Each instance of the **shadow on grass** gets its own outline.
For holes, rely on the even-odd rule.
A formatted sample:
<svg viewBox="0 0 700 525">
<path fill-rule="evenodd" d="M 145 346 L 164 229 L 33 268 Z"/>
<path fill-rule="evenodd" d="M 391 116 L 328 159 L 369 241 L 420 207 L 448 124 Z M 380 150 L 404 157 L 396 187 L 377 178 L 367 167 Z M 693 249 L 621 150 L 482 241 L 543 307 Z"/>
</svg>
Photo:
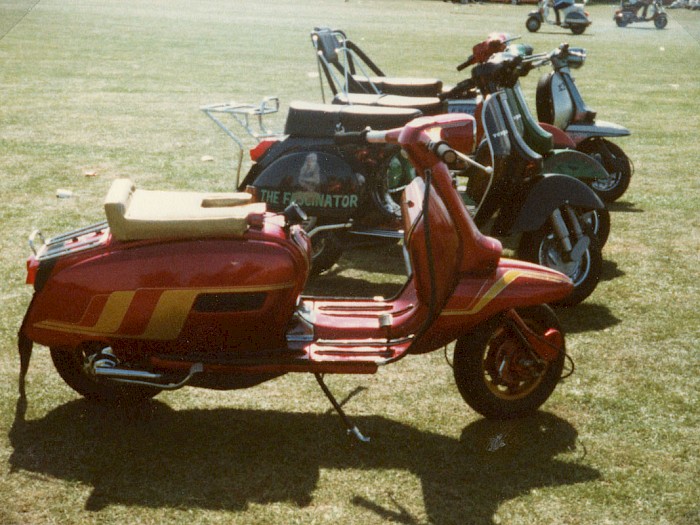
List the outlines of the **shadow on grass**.
<svg viewBox="0 0 700 525">
<path fill-rule="evenodd" d="M 612 314 L 609 308 L 601 304 L 589 303 L 585 302 L 571 308 L 557 308 L 556 313 L 566 334 L 582 333 L 590 331 L 599 331 L 613 326 L 618 324 L 622 321 Z"/>
<path fill-rule="evenodd" d="M 70 401 L 37 420 L 25 421 L 26 406 L 21 399 L 9 437 L 13 450 L 9 460 L 11 472 L 26 471 L 72 483 L 77 482 L 93 487 L 84 507 L 95 512 L 114 504 L 156 508 L 169 507 L 243 511 L 252 503 L 290 502 L 302 507 L 310 504 L 322 469 L 349 469 L 373 471 L 404 469 L 421 479 L 426 514 L 432 523 L 461 523 L 490 524 L 499 505 L 539 487 L 567 485 L 599 479 L 599 472 L 570 457 L 570 462 L 555 458 L 558 454 L 575 450 L 578 432 L 566 421 L 545 412 L 526 419 L 501 422 L 478 420 L 465 427 L 459 440 L 420 430 L 380 416 L 356 418 L 359 427 L 374 438 L 370 445 L 350 447 L 334 415 L 229 409 L 174 411 L 157 400 L 125 411 L 106 408 L 83 400 Z M 367 491 L 350 483 L 342 485 L 349 504 L 400 523 L 419 523 L 406 509 L 416 506 L 397 486 L 381 483 L 382 473 L 377 472 L 378 488 L 371 498 L 357 495 Z"/>
<path fill-rule="evenodd" d="M 634 213 L 644 213 L 644 209 L 637 207 L 636 203 L 631 202 L 627 201 L 617 201 L 610 203 L 606 204 L 609 211 L 617 213 L 617 212 Z"/>
</svg>

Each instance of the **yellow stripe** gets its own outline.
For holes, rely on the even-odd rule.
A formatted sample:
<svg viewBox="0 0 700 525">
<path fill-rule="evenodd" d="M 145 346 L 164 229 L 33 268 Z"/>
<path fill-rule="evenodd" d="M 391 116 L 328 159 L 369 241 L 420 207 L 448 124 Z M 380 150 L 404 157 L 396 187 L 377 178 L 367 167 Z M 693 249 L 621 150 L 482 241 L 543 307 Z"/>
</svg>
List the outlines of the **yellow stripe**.
<svg viewBox="0 0 700 525">
<path fill-rule="evenodd" d="M 519 277 L 531 277 L 551 282 L 566 282 L 567 279 L 559 276 L 528 270 L 508 270 L 499 280 L 495 282 L 479 300 L 471 308 L 455 310 L 444 310 L 440 313 L 445 316 L 468 315 L 473 315 L 479 312 L 485 307 L 506 288 Z"/>
<path fill-rule="evenodd" d="M 133 298 L 138 291 L 155 289 L 141 289 L 134 291 L 119 291 L 111 293 L 108 298 L 97 322 L 92 326 L 82 326 L 78 323 L 69 323 L 48 319 L 34 324 L 35 328 L 93 336 L 115 336 L 125 338 L 155 340 L 171 340 L 177 338 L 190 312 L 196 297 L 201 294 L 218 293 L 243 293 L 273 291 L 294 287 L 294 282 L 259 286 L 248 286 L 211 288 L 162 289 L 162 293 L 156 305 L 146 328 L 141 335 L 129 335 L 117 333 L 131 305 Z"/>
</svg>

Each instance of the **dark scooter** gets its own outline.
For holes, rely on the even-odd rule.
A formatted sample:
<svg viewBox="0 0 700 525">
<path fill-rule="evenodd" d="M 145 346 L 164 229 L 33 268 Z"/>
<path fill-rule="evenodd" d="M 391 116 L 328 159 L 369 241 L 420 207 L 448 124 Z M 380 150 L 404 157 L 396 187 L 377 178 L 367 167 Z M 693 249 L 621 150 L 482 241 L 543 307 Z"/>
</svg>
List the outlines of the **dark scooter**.
<svg viewBox="0 0 700 525">
<path fill-rule="evenodd" d="M 654 25 L 657 29 L 664 29 L 668 23 L 668 18 L 661 0 L 636 0 L 630 1 L 622 0 L 620 8 L 616 10 L 613 18 L 618 27 L 624 27 L 632 23 L 653 21 Z"/>
<path fill-rule="evenodd" d="M 586 51 L 580 48 L 572 48 L 567 44 L 561 44 L 558 48 L 544 55 L 539 65 L 550 63 L 553 70 L 541 76 L 537 85 L 536 100 L 536 107 L 538 118 L 544 128 L 553 134 L 555 142 L 567 144 L 571 141 L 578 150 L 594 157 L 603 165 L 608 176 L 592 182 L 592 188 L 607 202 L 612 202 L 620 198 L 628 188 L 633 174 L 633 165 L 623 150 L 608 139 L 629 136 L 631 131 L 621 125 L 597 119 L 596 112 L 587 106 L 571 74 L 571 69 L 579 68 L 585 63 Z M 566 135 L 562 137 L 559 130 L 563 130 Z"/>
<path fill-rule="evenodd" d="M 27 280 L 35 291 L 19 331 L 20 395 L 26 396 L 26 376 L 34 342 L 48 347 L 57 372 L 70 387 L 86 398 L 106 403 L 135 404 L 162 392 L 188 386 L 225 390 L 251 387 L 290 372 L 312 373 L 351 434 L 363 442 L 368 439 L 351 423 L 323 380 L 325 374 L 370 374 L 409 355 L 431 352 L 456 340 L 453 363 L 456 385 L 467 404 L 488 418 L 513 418 L 531 414 L 547 400 L 561 378 L 566 356 L 564 337 L 555 314 L 545 303 L 562 300 L 572 289 L 570 280 L 561 273 L 525 262 L 501 258 L 501 243 L 480 233 L 453 187 L 451 175 L 442 160 L 454 158 L 453 141 L 461 141 L 472 117 L 455 115 L 415 119 L 400 130 L 341 134 L 336 140 L 357 146 L 391 143 L 400 146 L 408 155 L 418 176 L 405 189 L 402 205 L 404 239 L 412 270 L 404 288 L 392 299 L 315 298 L 300 296 L 309 275 L 310 241 L 301 227 L 303 212 L 293 204 L 283 214 L 269 213 L 265 203 L 252 203 L 250 193 L 145 192 L 126 179 L 117 179 L 104 201 L 107 221 L 40 242 L 39 232 L 29 240 L 36 252 L 27 261 Z"/>
</svg>

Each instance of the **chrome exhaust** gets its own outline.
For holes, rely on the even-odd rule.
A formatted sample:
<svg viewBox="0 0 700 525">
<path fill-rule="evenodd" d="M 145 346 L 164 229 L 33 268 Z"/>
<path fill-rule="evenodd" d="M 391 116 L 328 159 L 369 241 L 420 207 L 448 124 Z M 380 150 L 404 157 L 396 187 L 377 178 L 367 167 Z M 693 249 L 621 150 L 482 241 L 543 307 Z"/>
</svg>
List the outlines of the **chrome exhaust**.
<svg viewBox="0 0 700 525">
<path fill-rule="evenodd" d="M 86 371 L 97 378 L 102 378 L 117 382 L 128 384 L 153 387 L 164 390 L 175 390 L 186 386 L 196 374 L 203 372 L 204 368 L 202 363 L 195 363 L 191 366 L 187 375 L 180 381 L 175 383 L 168 382 L 171 376 L 163 374 L 150 372 L 143 370 L 128 369 L 119 367 L 119 361 L 110 347 L 104 349 L 98 354 L 92 356 L 86 366 Z"/>
</svg>

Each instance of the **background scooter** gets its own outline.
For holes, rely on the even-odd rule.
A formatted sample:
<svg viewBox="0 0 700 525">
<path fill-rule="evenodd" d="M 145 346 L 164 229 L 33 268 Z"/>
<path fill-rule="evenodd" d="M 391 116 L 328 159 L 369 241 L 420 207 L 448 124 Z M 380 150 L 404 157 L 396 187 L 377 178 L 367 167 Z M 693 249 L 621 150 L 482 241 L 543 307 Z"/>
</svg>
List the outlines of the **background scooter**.
<svg viewBox="0 0 700 525">
<path fill-rule="evenodd" d="M 559 26 L 566 29 L 570 29 L 572 33 L 578 35 L 583 34 L 588 26 L 592 23 L 587 12 L 584 10 L 585 2 L 582 4 L 577 4 L 572 0 L 539 0 L 538 9 L 529 13 L 525 25 L 529 32 L 537 32 L 544 23 Z M 555 14 L 554 20 L 550 16 L 550 9 L 554 10 Z"/>
<path fill-rule="evenodd" d="M 661 0 L 622 0 L 620 8 L 616 10 L 613 18 L 618 27 L 624 27 L 631 23 L 653 21 L 654 25 L 657 29 L 663 29 L 667 26 L 668 18 Z"/>
<path fill-rule="evenodd" d="M 628 188 L 633 174 L 632 162 L 622 149 L 608 139 L 629 136 L 631 131 L 621 125 L 597 119 L 596 113 L 586 105 L 571 72 L 571 68 L 579 68 L 585 63 L 586 55 L 585 50 L 580 48 L 570 48 L 568 44 L 561 44 L 558 48 L 547 54 L 545 60 L 541 61 L 540 66 L 550 62 L 552 71 L 541 76 L 538 82 L 536 94 L 536 107 L 538 119 L 546 130 L 552 132 L 556 141 L 561 135 L 557 130 L 563 130 L 578 150 L 594 157 L 603 165 L 608 176 L 593 182 L 591 187 L 607 202 L 612 202 L 620 198 Z"/>
</svg>

